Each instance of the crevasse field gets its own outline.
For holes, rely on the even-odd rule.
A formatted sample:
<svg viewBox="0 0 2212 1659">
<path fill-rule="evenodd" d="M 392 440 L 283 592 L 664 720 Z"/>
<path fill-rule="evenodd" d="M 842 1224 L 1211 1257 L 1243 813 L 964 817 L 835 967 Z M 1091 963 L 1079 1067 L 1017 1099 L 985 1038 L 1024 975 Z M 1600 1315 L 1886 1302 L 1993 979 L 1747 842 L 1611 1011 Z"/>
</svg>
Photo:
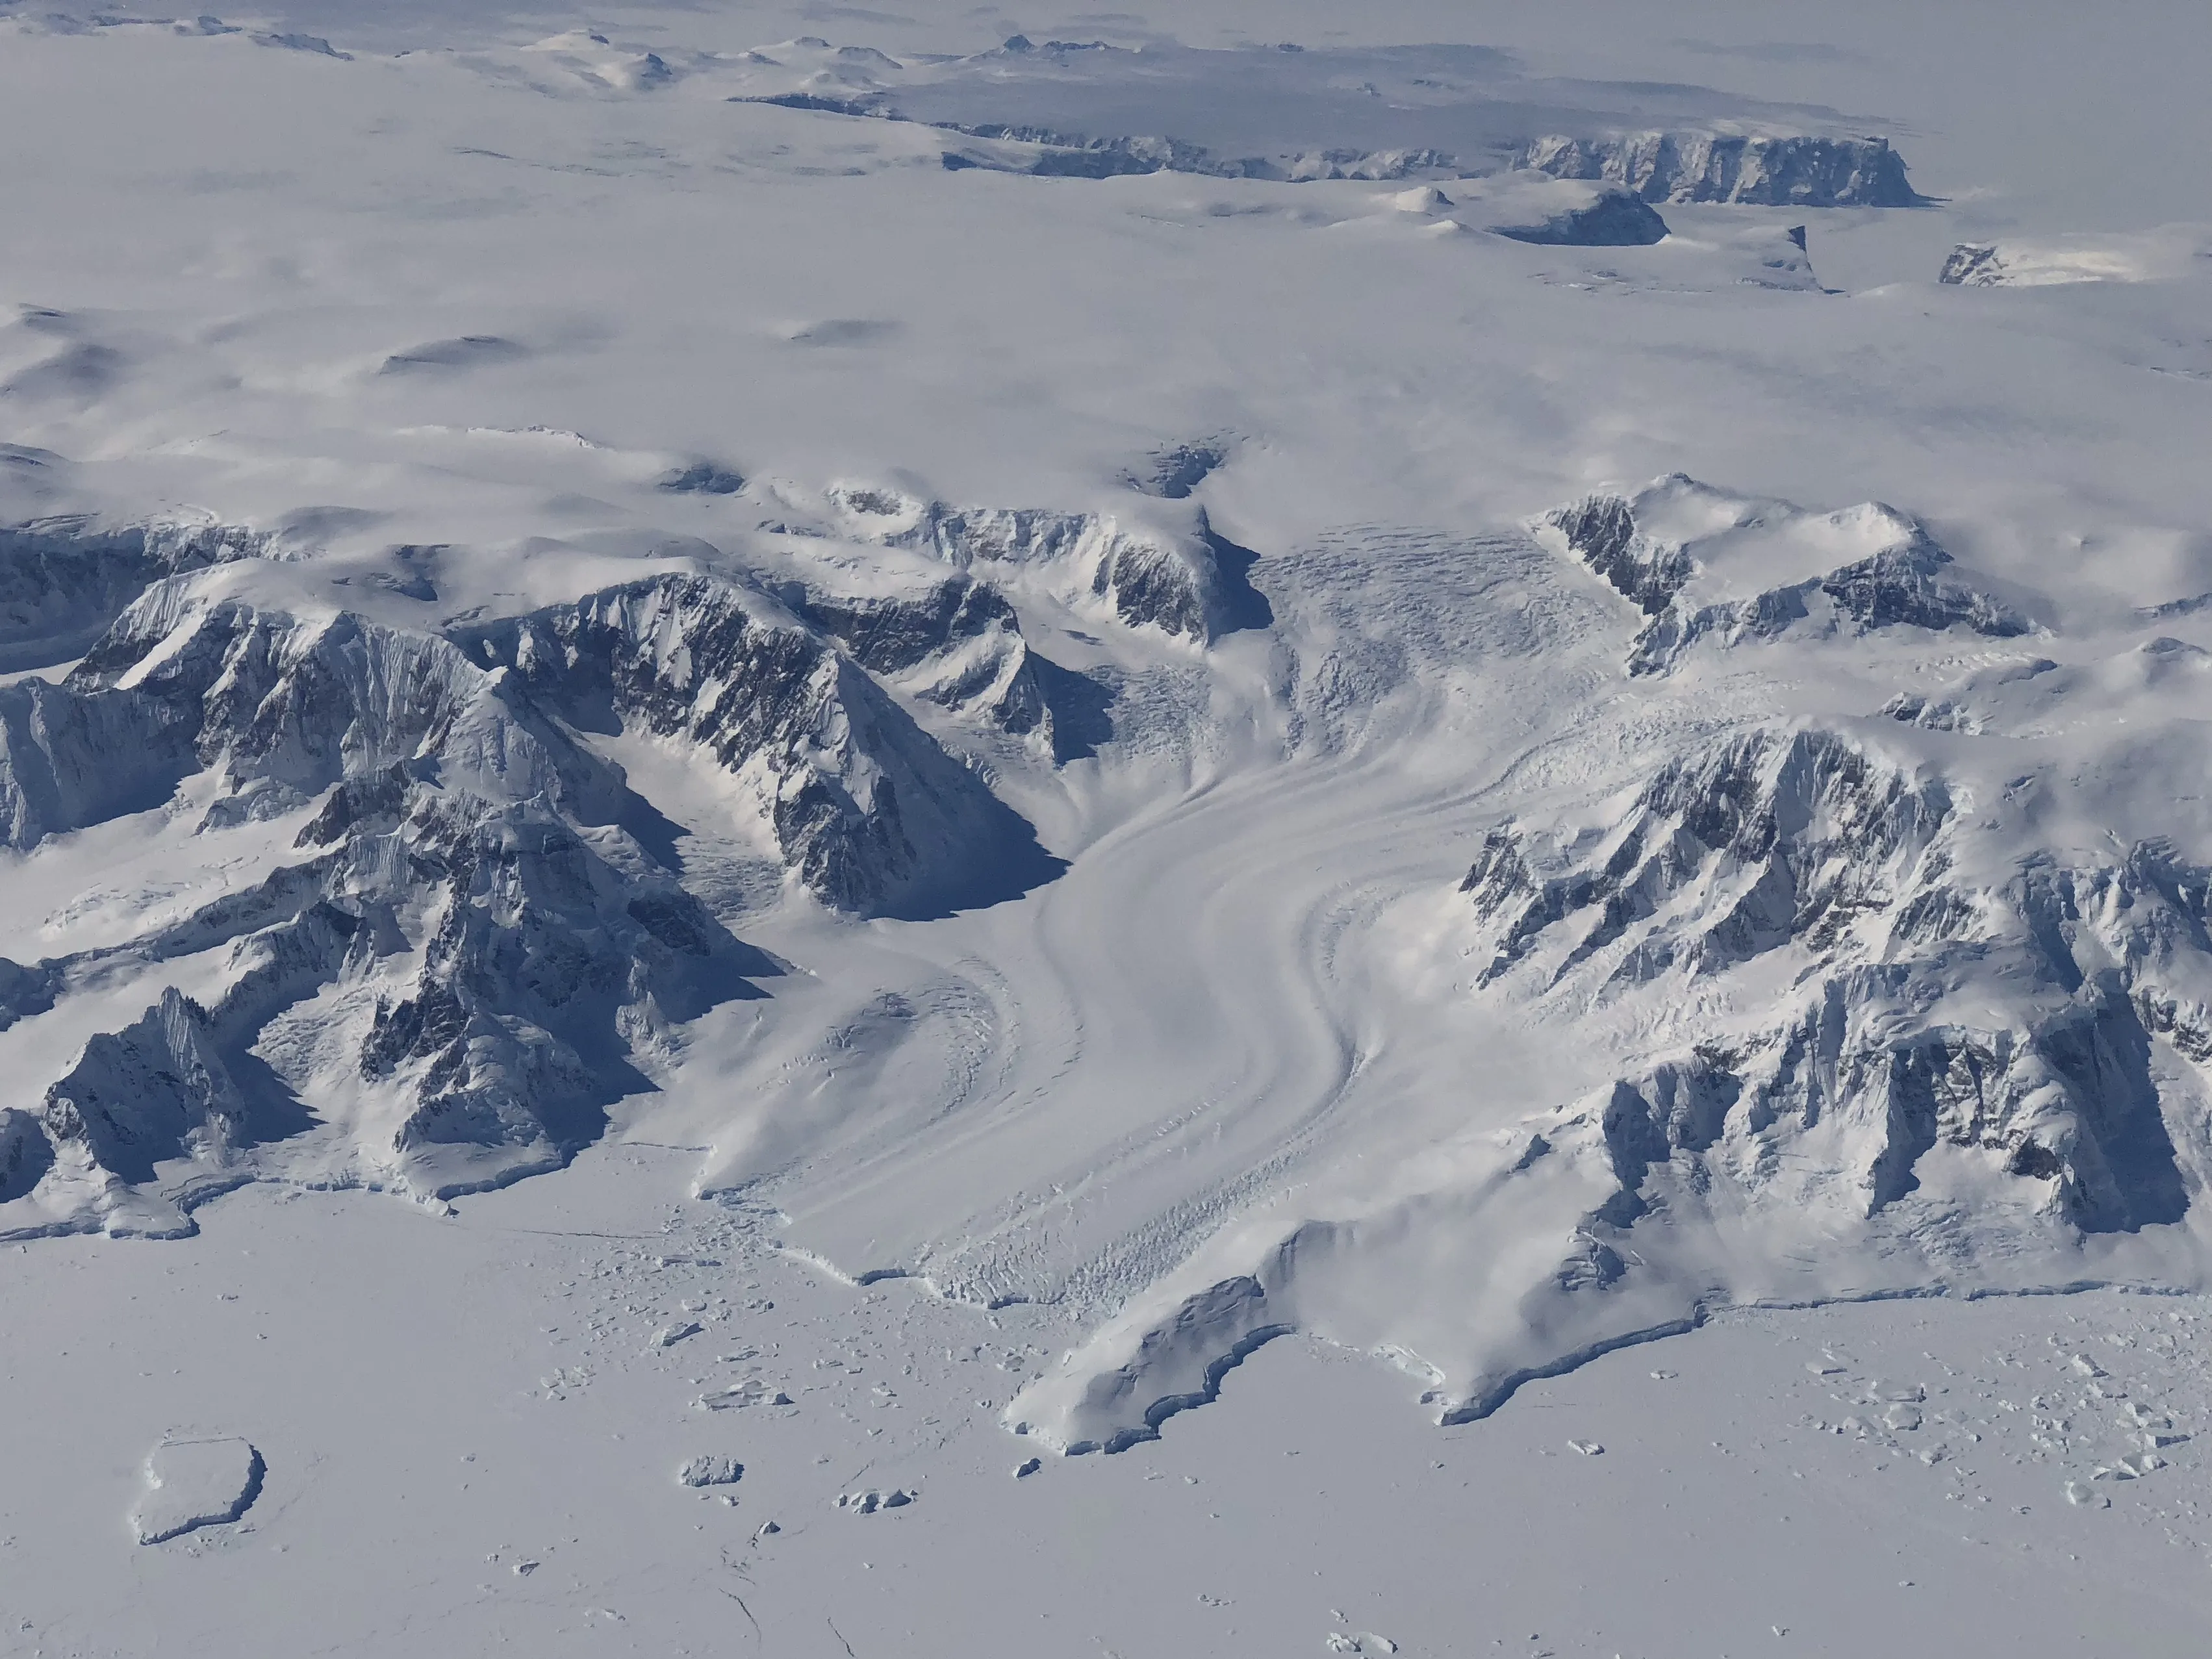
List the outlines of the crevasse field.
<svg viewBox="0 0 2212 1659">
<path fill-rule="evenodd" d="M 2196 1656 L 2212 1607 L 2212 33 L 2184 5 L 1206 1 L 1139 12 L 702 3 L 581 12 L 460 0 L 311 0 L 233 18 L 0 9 L 0 1652 L 33 1656 L 766 1655 L 799 1659 L 1230 1656 Z"/>
</svg>

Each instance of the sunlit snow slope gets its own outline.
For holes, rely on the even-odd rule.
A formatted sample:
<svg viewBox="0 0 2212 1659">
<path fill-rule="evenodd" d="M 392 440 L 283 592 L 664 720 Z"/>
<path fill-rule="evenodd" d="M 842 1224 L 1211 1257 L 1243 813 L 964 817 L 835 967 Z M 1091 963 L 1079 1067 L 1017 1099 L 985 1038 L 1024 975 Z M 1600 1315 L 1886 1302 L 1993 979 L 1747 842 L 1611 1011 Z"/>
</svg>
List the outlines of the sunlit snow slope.
<svg viewBox="0 0 2212 1659">
<path fill-rule="evenodd" d="M 0 1234 L 188 1234 L 195 1206 L 247 1180 L 377 1188 L 435 1204 L 543 1174 L 607 1135 L 698 1148 L 696 1196 L 846 1278 L 913 1276 L 947 1298 L 1057 1303 L 1090 1334 L 1005 1413 L 1059 1450 L 1126 1447 L 1285 1330 L 1392 1356 L 1444 1417 L 1480 1416 L 1525 1380 L 1727 1305 L 1923 1290 L 2200 1284 L 2212 1133 L 2212 517 L 2209 233 L 2160 200 L 2118 225 L 2035 156 L 1992 185 L 1982 150 L 1781 89 L 1757 95 L 1480 47 L 936 33 L 752 35 L 688 12 L 544 32 L 77 19 L 0 16 L 0 131 L 9 150 L 0 366 Z"/>
</svg>

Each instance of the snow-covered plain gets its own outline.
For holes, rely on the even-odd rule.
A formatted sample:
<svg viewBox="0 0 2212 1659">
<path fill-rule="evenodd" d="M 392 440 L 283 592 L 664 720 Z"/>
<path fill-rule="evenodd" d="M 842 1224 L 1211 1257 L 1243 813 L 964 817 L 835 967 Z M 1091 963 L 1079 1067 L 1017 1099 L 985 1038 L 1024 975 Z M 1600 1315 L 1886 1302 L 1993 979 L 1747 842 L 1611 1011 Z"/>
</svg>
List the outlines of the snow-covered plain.
<svg viewBox="0 0 2212 1659">
<path fill-rule="evenodd" d="M 2209 1602 L 2199 1459 L 2212 1079 L 2212 832 L 2203 711 L 2212 663 L 2212 189 L 2186 161 L 2212 126 L 2160 8 L 2084 21 L 2003 9 L 1621 8 L 1603 28 L 1463 7 L 1241 4 L 1085 19 L 765 6 L 575 15 L 331 3 L 228 21 L 2 15 L 0 447 L 0 1206 L 6 1641 L 33 1652 L 606 1646 L 659 1652 L 1395 1651 L 2187 1650 Z"/>
</svg>

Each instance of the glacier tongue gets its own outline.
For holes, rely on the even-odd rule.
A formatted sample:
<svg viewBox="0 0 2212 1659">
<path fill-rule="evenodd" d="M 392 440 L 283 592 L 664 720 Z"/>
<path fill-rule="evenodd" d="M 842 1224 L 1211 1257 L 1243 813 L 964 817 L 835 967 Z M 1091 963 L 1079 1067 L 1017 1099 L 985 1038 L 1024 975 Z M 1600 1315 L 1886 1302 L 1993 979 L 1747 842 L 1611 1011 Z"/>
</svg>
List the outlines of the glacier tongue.
<svg viewBox="0 0 2212 1659">
<path fill-rule="evenodd" d="M 1447 1421 L 1484 1415 L 1524 1382 L 1623 1343 L 1690 1328 L 1717 1305 L 1943 1290 L 2044 1289 L 2102 1280 L 2197 1283 L 2204 1272 L 2194 1200 L 2211 1168 L 2212 825 L 2154 782 L 2207 764 L 2203 732 L 2172 696 L 2203 676 L 2202 647 L 2154 631 L 2183 612 L 2145 609 L 2121 639 L 2052 627 L 2047 598 L 1957 565 L 1917 518 L 1877 503 L 1826 514 L 1667 476 L 1639 491 L 1598 494 L 1532 521 L 1560 586 L 1613 610 L 1580 643 L 1617 666 L 1576 690 L 1576 653 L 1550 646 L 1544 683 L 1575 706 L 1552 729 L 1570 734 L 1516 759 L 1449 900 L 1406 896 L 1382 910 L 1380 980 L 1419 1012 L 1381 1013 L 1370 1091 L 1437 1102 L 1395 1165 L 1314 1176 L 1312 1189 L 1247 1212 L 1108 1318 L 1064 1368 L 1031 1384 L 1006 1417 L 1066 1450 L 1126 1446 L 1217 1390 L 1223 1371 L 1270 1334 L 1292 1328 L 1400 1357 Z M 1526 1102 L 1462 1126 L 1444 1101 Z M 1277 590 L 1292 637 L 1311 638 L 1311 611 Z M 1303 666 L 1319 693 L 1351 663 Z"/>
<path fill-rule="evenodd" d="M 241 532 L 210 556 L 117 567 L 130 596 L 64 678 L 0 686 L 0 794 L 20 853 L 138 817 L 265 848 L 259 865 L 126 933 L 5 972 L 5 1021 L 77 1020 L 75 1056 L 0 1120 L 0 1226 L 180 1234 L 205 1196 L 258 1176 L 377 1185 L 439 1200 L 556 1168 L 605 1131 L 617 1103 L 685 1082 L 717 1007 L 764 997 L 765 1038 L 731 1066 L 769 1104 L 708 1175 L 710 1191 L 777 1183 L 879 1078 L 947 1112 L 980 1091 L 1058 1088 L 992 1047 L 1042 1010 L 970 957 L 896 989 L 875 984 L 805 1048 L 842 990 L 783 1000 L 784 965 L 732 931 L 763 927 L 842 987 L 842 916 L 913 925 L 1058 884 L 1018 799 L 1070 813 L 1102 777 L 1146 775 L 1133 688 L 1176 675 L 1184 720 L 1244 720 L 1279 746 L 1271 788 L 1323 798 L 1455 710 L 1526 702 L 1530 676 L 1556 696 L 1450 884 L 1403 890 L 1378 913 L 1370 975 L 1409 1037 L 1327 1075 L 1224 1079 L 1256 1113 L 1357 1111 L 1394 1090 L 1429 1100 L 1468 1045 L 1576 1036 L 1571 1058 L 1507 1065 L 1518 1100 L 1504 1125 L 1295 1185 L 1325 1140 L 1250 1143 L 1160 1242 L 1085 1218 L 1083 1249 L 1041 1281 L 1009 1242 L 1063 1200 L 1034 1196 L 950 1248 L 899 1255 L 952 1293 L 1092 1298 L 1100 1322 L 1062 1370 L 1030 1383 L 1007 1415 L 1064 1449 L 1125 1447 L 1216 1392 L 1229 1366 L 1290 1329 L 1401 1354 L 1447 1418 L 1487 1412 L 1528 1375 L 1697 1318 L 1715 1302 L 2160 1270 L 2212 1152 L 2191 1068 L 2212 1052 L 2211 872 L 2124 791 L 1960 744 L 2054 742 L 2053 708 L 2122 725 L 2204 654 L 2167 635 L 2090 660 L 2047 623 L 2044 597 L 1959 566 L 1917 518 L 1877 502 L 1825 513 L 1669 475 L 1458 546 L 1363 532 L 1263 561 L 1222 536 L 1193 493 L 1223 466 L 1227 446 L 1162 465 L 1151 495 L 1113 512 L 963 508 L 906 489 L 739 485 L 729 500 L 787 510 L 736 555 L 697 549 L 568 597 L 448 617 L 350 601 Z M 1039 1194 L 1070 1158 L 1161 1183 L 1085 1082 L 1060 1109 L 1075 1139 L 1019 1152 Z M 1796 667 L 1866 684 L 1863 714 L 1780 713 L 1759 685 L 1781 645 Z M 1111 736 L 1074 743 L 1069 672 L 1032 648 L 1032 634 L 1085 651 L 1112 703 Z M 690 855 L 703 828 L 779 874 L 781 894 L 706 882 Z M 1434 810 L 1414 771 L 1367 810 L 1338 800 L 1347 857 L 1399 811 Z M 848 1075 L 811 1129 L 778 1103 L 823 1064 Z M 1237 871 L 1207 896 L 1271 907 L 1264 872 Z M 674 774 L 715 781 L 709 807 L 655 799 Z M 1465 963 L 1450 998 L 1419 960 Z M 1115 1075 L 1143 1075 L 1146 1020 Z M 1193 876 L 1222 854 L 1199 818 Z M 2100 824 L 2104 838 L 2039 831 L 2054 820 Z M 871 1103 L 889 1146 L 904 1102 Z M 2139 740 L 2189 749 L 2180 726 Z"/>
<path fill-rule="evenodd" d="M 88 227 L 21 240 L 18 289 L 56 302 L 1 319 L 0 850 L 9 928 L 0 967 L 0 1231 L 183 1234 L 210 1194 L 258 1178 L 449 1196 L 553 1170 L 609 1134 L 687 1148 L 716 1230 L 865 1283 L 895 1276 L 967 1302 L 1043 1302 L 1082 1339 L 1012 1409 L 1048 1443 L 1123 1446 L 1211 1395 L 1254 1346 L 1291 1329 L 1396 1358 L 1442 1415 L 1480 1413 L 1526 1376 L 1741 1300 L 2202 1280 L 2212 844 L 2201 709 L 2212 671 L 2212 559 L 2191 442 L 2204 374 L 2198 228 L 2127 228 L 2195 210 L 2141 167 L 2063 204 L 2081 168 L 2043 132 L 1907 110 L 1914 168 L 1846 106 L 1880 82 L 1817 59 L 1608 41 L 1614 65 L 1820 88 L 1832 108 L 1684 84 L 1568 79 L 1574 51 L 967 40 L 886 21 L 883 51 L 812 37 L 745 52 L 730 20 L 671 19 L 644 45 L 575 29 L 533 44 L 343 58 L 151 22 L 5 21 L 14 121 L 55 160 L 9 175 L 22 223 Z M 173 139 L 149 157 L 100 128 L 97 83 Z"/>
</svg>

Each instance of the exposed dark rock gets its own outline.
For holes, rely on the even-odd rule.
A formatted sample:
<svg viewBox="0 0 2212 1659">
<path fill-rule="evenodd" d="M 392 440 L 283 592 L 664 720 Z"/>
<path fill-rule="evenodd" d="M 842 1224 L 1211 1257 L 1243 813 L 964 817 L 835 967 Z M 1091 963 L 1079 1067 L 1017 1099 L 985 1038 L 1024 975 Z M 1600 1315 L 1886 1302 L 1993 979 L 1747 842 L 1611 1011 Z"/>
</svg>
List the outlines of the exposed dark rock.
<svg viewBox="0 0 2212 1659">
<path fill-rule="evenodd" d="M 1619 496 L 1597 495 L 1547 515 L 1547 521 L 1561 532 L 1571 549 L 1596 574 L 1650 616 L 1663 611 L 1692 574 L 1695 566 L 1685 549 L 1654 544 L 1639 538 L 1632 505 Z"/>
<path fill-rule="evenodd" d="M 1559 178 L 1610 181 L 1622 185 L 1648 203 L 1723 202 L 1764 205 L 1910 207 L 1924 202 L 1908 182 L 1903 161 L 1883 138 L 1753 137 L 1693 133 L 1650 132 L 1592 139 L 1553 135 L 1533 140 L 1520 152 L 1519 165 Z"/>
<path fill-rule="evenodd" d="M 758 595 L 709 577 L 657 577 L 461 635 L 475 658 L 507 669 L 532 698 L 579 726 L 604 730 L 611 720 L 702 744 L 726 769 L 757 781 L 772 830 L 787 861 L 815 893 L 838 908 L 867 912 L 961 902 L 959 895 L 1002 890 L 1005 878 L 1032 881 L 1049 871 L 1030 830 L 969 772 L 949 758 L 863 671 L 817 634 L 777 616 Z M 864 630 L 872 647 L 896 657 L 916 642 L 899 618 L 863 618 L 856 609 L 847 620 L 881 622 L 881 631 Z M 981 615 L 992 602 L 970 592 L 952 599 L 951 617 L 971 602 Z"/>
<path fill-rule="evenodd" d="M 1601 246 L 1650 246 L 1662 240 L 1670 233 L 1663 219 L 1644 199 L 1625 190 L 1607 190 L 1587 206 L 1558 214 L 1539 223 L 1495 227 L 1495 234 L 1519 241 L 1540 245 Z"/>
<path fill-rule="evenodd" d="M 1960 244 L 1947 258 L 1937 278 L 1940 283 L 1948 285 L 1990 286 L 2002 281 L 2004 266 L 1998 248 L 1994 245 Z"/>
<path fill-rule="evenodd" d="M 734 470 L 711 460 L 700 459 L 663 475 L 657 482 L 658 488 L 673 493 L 717 495 L 732 495 L 744 487 L 744 478 Z"/>
</svg>

